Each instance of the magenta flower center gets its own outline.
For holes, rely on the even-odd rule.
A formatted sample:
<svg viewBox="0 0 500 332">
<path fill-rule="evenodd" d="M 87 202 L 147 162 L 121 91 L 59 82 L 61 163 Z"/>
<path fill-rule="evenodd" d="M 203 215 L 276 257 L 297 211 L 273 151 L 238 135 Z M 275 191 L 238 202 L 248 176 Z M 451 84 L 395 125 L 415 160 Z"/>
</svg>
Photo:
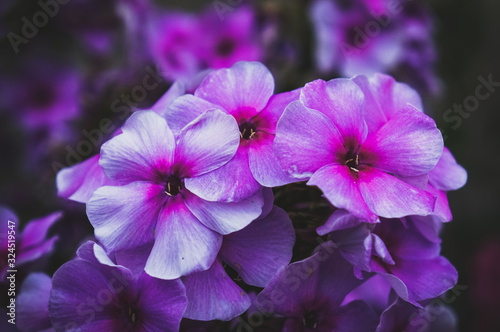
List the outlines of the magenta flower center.
<svg viewBox="0 0 500 332">
<path fill-rule="evenodd" d="M 175 196 L 179 194 L 183 188 L 183 180 L 179 177 L 175 175 L 169 175 L 166 180 L 164 191 L 168 196 Z"/>
<path fill-rule="evenodd" d="M 349 151 L 348 151 L 345 157 L 345 161 L 344 164 L 350 168 L 352 170 L 356 172 L 358 172 L 359 161 L 359 157 L 358 153 L 351 150 Z"/>
<path fill-rule="evenodd" d="M 248 140 L 252 139 L 256 133 L 256 127 L 254 123 L 250 121 L 243 121 L 239 126 L 240 133 L 240 137 L 243 139 Z"/>
<path fill-rule="evenodd" d="M 128 318 L 132 324 L 135 324 L 137 320 L 137 316 L 135 310 L 131 307 L 129 307 L 128 312 Z"/>
</svg>

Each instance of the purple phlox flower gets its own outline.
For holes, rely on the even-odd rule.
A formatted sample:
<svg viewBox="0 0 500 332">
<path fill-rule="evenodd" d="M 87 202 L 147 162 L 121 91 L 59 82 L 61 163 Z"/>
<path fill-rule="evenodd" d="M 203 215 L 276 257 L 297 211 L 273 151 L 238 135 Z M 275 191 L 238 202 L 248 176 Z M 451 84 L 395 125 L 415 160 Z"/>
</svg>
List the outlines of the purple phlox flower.
<svg viewBox="0 0 500 332">
<path fill-rule="evenodd" d="M 364 93 L 366 105 L 365 119 L 368 127 L 369 132 L 378 130 L 403 109 L 406 104 L 410 104 L 414 106 L 419 110 L 423 110 L 422 102 L 417 92 L 406 84 L 397 82 L 390 76 L 378 73 L 369 77 L 361 75 L 354 77 L 353 80 L 360 86 Z M 467 172 L 456 161 L 448 149 L 445 146 L 443 152 L 437 164 L 429 173 L 422 176 L 404 178 L 409 182 L 422 189 L 425 189 L 437 197 L 434 213 L 445 221 L 450 221 L 452 217 L 445 192 L 452 190 L 456 190 L 462 187 L 467 182 Z"/>
<path fill-rule="evenodd" d="M 54 332 L 49 314 L 49 302 L 50 292 L 52 288 L 52 282 L 50 277 L 43 273 L 37 272 L 35 273 L 31 273 L 24 281 L 16 298 L 17 312 L 17 326 L 21 332 Z"/>
<path fill-rule="evenodd" d="M 98 154 L 78 164 L 61 169 L 57 174 L 56 181 L 58 192 L 58 196 L 63 198 L 82 203 L 86 203 L 90 198 L 95 190 L 103 186 L 116 184 L 116 182 L 108 178 L 103 171 L 99 163 L 100 154 Z M 178 81 L 174 82 L 170 88 L 150 109 L 161 115 L 165 113 L 167 106 L 176 98 L 187 93 L 187 89 L 193 89 L 193 86 L 199 85 L 200 78 L 188 82 L 182 82 Z M 112 137 L 122 133 L 121 127 L 113 133 Z"/>
<path fill-rule="evenodd" d="M 210 268 L 206 271 L 194 273 L 185 277 L 183 281 L 186 287 L 188 305 L 184 317 L 197 320 L 229 320 L 240 315 L 248 309 L 251 303 L 250 298 L 225 271 L 224 266 L 228 265 L 238 274 L 237 278 L 250 285 L 264 288 L 278 270 L 289 263 L 292 256 L 292 250 L 295 239 L 295 235 L 292 223 L 286 212 L 273 205 L 272 192 L 266 201 L 267 209 L 262 215 L 248 226 L 241 230 L 224 236 L 222 245 L 217 258 Z M 267 192 L 271 192 L 270 188 Z"/>
<path fill-rule="evenodd" d="M 174 134 L 180 131 L 187 123 L 207 110 L 216 108 L 224 111 L 236 119 L 239 127 L 240 139 L 239 148 L 235 156 L 229 163 L 218 169 L 196 179 L 197 187 L 194 191 L 199 196 L 209 200 L 237 201 L 254 194 L 262 185 L 268 187 L 283 185 L 294 181 L 281 168 L 273 151 L 273 146 L 276 124 L 286 106 L 292 101 L 298 99 L 300 90 L 273 95 L 274 83 L 272 75 L 264 65 L 256 62 L 240 62 L 228 69 L 222 69 L 211 72 L 196 90 L 193 95 L 185 95 L 173 101 L 165 115 L 168 123 Z M 212 186 L 211 183 L 218 183 L 218 186 Z"/>
<path fill-rule="evenodd" d="M 419 308 L 399 298 L 392 303 L 382 314 L 376 332 L 398 332 L 402 331 L 413 332 L 457 332 L 457 317 L 453 310 L 441 302 L 437 303 L 431 303 L 423 308 Z"/>
<path fill-rule="evenodd" d="M 146 272 L 153 276 L 168 279 L 174 279 L 192 272 L 207 270 L 214 261 L 222 243 L 222 235 L 242 229 L 262 213 L 263 200 L 261 190 L 243 201 L 227 203 L 204 199 L 195 193 L 198 186 L 197 178 L 222 166 L 235 155 L 240 140 L 238 127 L 234 118 L 215 108 L 204 113 L 186 125 L 175 137 L 164 118 L 152 111 L 135 112 L 122 127 L 123 133 L 113 138 L 102 146 L 99 163 L 108 177 L 121 186 L 104 186 L 96 190 L 87 204 L 87 214 L 95 230 L 96 237 L 109 253 L 139 247 L 155 241 L 145 266 Z M 219 184 L 209 183 L 214 189 Z"/>
<path fill-rule="evenodd" d="M 435 167 L 443 151 L 443 139 L 433 120 L 411 104 L 407 103 L 377 128 L 371 123 L 385 114 L 377 113 L 364 102 L 366 98 L 360 87 L 351 79 L 335 79 L 328 82 L 317 80 L 307 84 L 301 91 L 300 100 L 289 104 L 278 123 L 274 143 L 274 150 L 282 167 L 298 181 L 309 179 L 307 185 L 316 185 L 322 190 L 325 196 L 334 206 L 348 210 L 355 215 L 371 222 L 377 221 L 378 217 L 397 218 L 409 215 L 427 215 L 433 212 L 436 199 L 432 194 L 424 191 L 428 173 Z"/>
<path fill-rule="evenodd" d="M 400 297 L 417 306 L 421 306 L 420 301 L 437 297 L 454 286 L 458 277 L 457 272 L 450 262 L 440 255 L 440 243 L 439 232 L 441 228 L 441 222 L 434 216 L 411 216 L 400 219 L 383 219 L 377 224 L 366 223 L 344 210 L 336 210 L 325 224 L 317 229 L 319 235 L 329 234 L 330 238 L 338 248 L 343 257 L 355 266 L 355 272 L 359 277 L 362 271 L 374 272 L 385 278 Z"/>
<path fill-rule="evenodd" d="M 333 0 L 318 0 L 312 4 L 310 16 L 314 25 L 316 41 L 316 64 L 319 70 L 323 72 L 339 71 L 343 76 L 350 76 L 358 74 L 372 74 L 376 72 L 384 72 L 393 74 L 406 81 L 423 92 L 437 92 L 438 83 L 433 70 L 436 57 L 432 40 L 432 22 L 424 4 L 405 1 L 353 1 L 348 4 Z"/>
<path fill-rule="evenodd" d="M 186 307 L 187 300 L 185 294 L 185 288 L 180 280 L 163 280 L 152 277 L 145 273 L 136 276 L 128 269 L 112 262 L 100 246 L 90 241 L 80 247 L 77 253 L 77 258 L 61 266 L 55 273 L 52 280 L 52 289 L 49 302 L 49 312 L 55 331 L 178 331 L 181 319 Z"/>
<path fill-rule="evenodd" d="M 339 253 L 331 247 L 331 243 L 326 243 L 319 248 L 315 254 L 304 260 L 290 264 L 288 267 L 281 269 L 272 279 L 266 287 L 258 296 L 255 305 L 260 311 L 286 317 L 284 331 L 373 331 L 378 323 L 378 317 L 368 305 L 361 301 L 355 301 L 343 306 L 342 301 L 348 293 L 363 282 L 354 276 L 352 265 L 345 261 Z"/>
<path fill-rule="evenodd" d="M 188 79 L 200 71 L 209 68 L 217 69 L 229 67 L 239 61 L 252 61 L 261 60 L 262 56 L 261 47 L 257 41 L 255 15 L 250 6 L 241 6 L 226 14 L 222 21 L 215 10 L 211 8 L 199 16 L 191 14 L 178 12 L 161 13 L 152 18 L 148 27 L 149 31 L 149 46 L 152 56 L 156 63 L 159 63 L 165 77 L 169 79 Z"/>
<path fill-rule="evenodd" d="M 25 64 L 15 77 L 6 77 L 7 81 L 1 83 L 0 96 L 0 107 L 5 107 L 23 126 L 30 135 L 45 142 L 64 140 L 71 136 L 70 121 L 78 117 L 81 111 L 79 104 L 79 98 L 81 83 L 81 77 L 77 70 L 66 65 L 55 64 L 52 60 L 34 60 Z"/>
<path fill-rule="evenodd" d="M 5 225 L 0 234 L 0 249 L 3 257 L 5 257 L 0 266 L 0 276 L 4 282 L 6 271 L 10 269 L 7 258 L 15 258 L 15 267 L 20 265 L 37 259 L 51 252 L 58 237 L 54 236 L 47 239 L 47 234 L 51 226 L 62 216 L 62 212 L 56 212 L 40 218 L 29 221 L 20 232 L 17 216 L 10 210 L 4 207 L 0 206 L 0 212 L 1 220 L 5 221 Z M 9 235 L 14 235 L 15 241 L 9 239 Z M 9 221 L 13 223 L 6 223 Z"/>
</svg>

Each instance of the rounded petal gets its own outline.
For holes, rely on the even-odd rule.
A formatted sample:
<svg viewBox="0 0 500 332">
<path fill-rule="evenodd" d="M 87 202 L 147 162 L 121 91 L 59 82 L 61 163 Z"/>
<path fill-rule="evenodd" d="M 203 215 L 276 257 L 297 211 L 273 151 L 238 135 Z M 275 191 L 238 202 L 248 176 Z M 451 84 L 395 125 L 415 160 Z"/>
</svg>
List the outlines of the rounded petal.
<svg viewBox="0 0 500 332">
<path fill-rule="evenodd" d="M 250 144 L 248 153 L 250 169 L 257 182 L 263 186 L 268 187 L 273 187 L 285 185 L 297 181 L 293 177 L 283 170 L 275 154 L 273 146 L 274 139 L 274 135 L 262 132 L 256 134 L 256 140 Z"/>
<path fill-rule="evenodd" d="M 164 118 L 152 111 L 143 111 L 135 113 L 130 117 L 122 128 L 123 133 L 113 138 L 101 146 L 101 156 L 99 162 L 105 173 L 110 178 L 125 183 L 129 183 L 133 181 L 150 180 L 156 180 L 157 174 L 165 174 L 169 172 L 174 158 L 175 144 L 174 137 Z"/>
<path fill-rule="evenodd" d="M 154 234 L 154 230 L 158 215 L 166 199 L 163 193 L 163 187 L 149 182 L 142 182 L 138 181 L 124 186 L 118 187 L 108 186 L 99 188 L 91 198 L 87 204 L 87 214 L 89 219 L 95 230 L 95 236 L 108 251 L 116 251 L 140 246 L 153 240 Z"/>
<path fill-rule="evenodd" d="M 154 278 L 144 273 L 140 277 L 137 284 L 139 288 L 138 292 L 139 296 L 137 300 L 137 306 L 140 311 L 136 314 L 141 317 L 142 327 L 145 331 L 179 331 L 180 323 L 186 308 L 187 304 L 186 290 L 183 284 L 179 279 L 175 280 L 163 280 Z"/>
<path fill-rule="evenodd" d="M 445 191 L 456 190 L 464 186 L 467 181 L 467 173 L 465 169 L 457 163 L 455 159 L 449 150 L 445 146 L 442 155 L 434 169 L 429 173 L 429 180 L 432 185 L 436 188 L 440 190 Z"/>
<path fill-rule="evenodd" d="M 319 111 L 306 108 L 299 100 L 291 103 L 286 109 L 277 126 L 276 135 L 274 142 L 274 151 L 283 169 L 288 173 L 297 178 L 297 182 L 311 177 L 313 173 L 325 165 L 334 163 L 336 154 L 344 150 L 342 137 L 333 122 Z"/>
<path fill-rule="evenodd" d="M 265 217 L 254 221 L 248 226 L 240 231 L 224 236 L 223 243 L 219 255 L 223 261 L 229 264 L 242 278 L 247 284 L 259 287 L 265 287 L 269 281 L 280 268 L 287 265 L 290 261 L 292 256 L 292 250 L 295 240 L 295 234 L 292 223 L 286 212 L 278 207 L 274 206 L 271 212 Z"/>
<path fill-rule="evenodd" d="M 255 195 L 243 200 L 236 202 L 213 202 L 204 200 L 191 193 L 187 193 L 184 197 L 185 203 L 191 212 L 203 225 L 216 232 L 223 235 L 238 231 L 245 227 L 260 216 L 263 210 L 264 202 L 262 192 L 258 191 Z"/>
<path fill-rule="evenodd" d="M 17 324 L 20 330 L 24 332 L 37 332 L 46 329 L 50 329 L 52 326 L 49 315 L 49 299 L 52 286 L 52 282 L 50 277 L 43 273 L 32 273 L 24 280 L 19 293 L 16 299 L 17 311 Z"/>
<path fill-rule="evenodd" d="M 175 161 L 176 165 L 180 165 L 182 174 L 187 177 L 195 177 L 212 171 L 226 164 L 235 154 L 238 149 L 240 141 L 239 129 L 235 119 L 231 116 L 219 110 L 209 110 L 198 117 L 181 130 L 178 137 L 175 153 Z"/>
<path fill-rule="evenodd" d="M 207 270 L 214 261 L 220 248 L 222 241 L 222 236 L 204 226 L 189 210 L 181 199 L 167 203 L 158 217 L 158 221 L 155 231 L 155 242 L 145 266 L 145 271 L 151 276 L 162 279 L 175 279 L 191 273 Z"/>
<path fill-rule="evenodd" d="M 58 196 L 61 197 L 78 202 L 85 203 L 89 200 L 95 190 L 101 186 L 110 185 L 113 183 L 104 173 L 98 162 L 101 155 L 97 155 L 77 164 L 60 170 L 57 174 L 56 181 L 58 193 Z"/>
<path fill-rule="evenodd" d="M 277 124 L 285 109 L 291 102 L 299 100 L 301 88 L 295 90 L 274 95 L 270 98 L 269 102 L 266 106 L 253 120 L 258 123 L 258 130 L 260 130 L 270 134 L 275 134 Z"/>
<path fill-rule="evenodd" d="M 307 184 L 310 185 L 316 185 L 322 190 L 325 196 L 335 207 L 347 210 L 355 216 L 367 222 L 376 222 L 378 218 L 372 211 L 366 203 L 360 191 L 357 176 L 359 175 L 353 173 L 347 166 L 341 165 L 329 164 L 316 171 Z"/>
<path fill-rule="evenodd" d="M 239 62 L 228 69 L 221 69 L 213 72 L 208 75 L 195 92 L 195 96 L 199 97 L 217 105 L 221 106 L 230 113 L 245 108 L 252 108 L 258 111 L 262 110 L 266 105 L 273 94 L 274 88 L 274 80 L 270 72 L 263 64 L 256 62 Z"/>
<path fill-rule="evenodd" d="M 190 94 L 188 94 L 177 98 L 170 103 L 164 114 L 168 124 L 175 136 L 177 136 L 184 127 L 201 115 L 206 111 L 211 110 L 220 109 L 221 107 L 213 104 L 205 100 Z"/>
<path fill-rule="evenodd" d="M 404 109 L 400 111 L 389 121 L 376 132 L 368 136 L 361 149 L 365 151 L 372 156 L 373 160 L 365 161 L 371 166 L 389 173 L 405 176 L 417 176 L 425 174 L 431 171 L 436 165 L 443 151 L 443 139 L 441 133 L 437 128 L 435 121 L 409 104 Z"/>
<path fill-rule="evenodd" d="M 227 321 L 242 314 L 250 307 L 251 303 L 250 297 L 239 287 L 238 287 L 225 271 L 220 261 L 217 259 L 208 270 L 191 274 L 184 278 L 188 301 L 188 305 L 184 317 L 196 320 L 207 321 L 216 319 L 220 320 Z"/>
<path fill-rule="evenodd" d="M 364 119 L 364 96 L 359 86 L 349 79 L 334 79 L 327 82 L 319 79 L 305 85 L 301 92 L 300 99 L 306 107 L 319 111 L 331 119 L 338 129 L 344 139 L 354 140 L 356 142 L 363 142 L 367 133 L 367 126 Z"/>
<path fill-rule="evenodd" d="M 260 184 L 256 181 L 250 169 L 248 151 L 249 147 L 245 144 L 240 144 L 240 146 L 232 159 L 221 167 L 211 172 L 195 177 L 185 179 L 185 187 L 190 191 L 201 198 L 208 201 L 233 202 L 237 202 L 252 196 L 261 188 Z"/>
<path fill-rule="evenodd" d="M 359 189 L 364 200 L 372 212 L 382 217 L 389 218 L 399 218 L 410 215 L 427 215 L 433 212 L 436 200 L 432 194 L 414 187 L 386 173 L 373 168 L 363 167 L 359 172 Z"/>
</svg>

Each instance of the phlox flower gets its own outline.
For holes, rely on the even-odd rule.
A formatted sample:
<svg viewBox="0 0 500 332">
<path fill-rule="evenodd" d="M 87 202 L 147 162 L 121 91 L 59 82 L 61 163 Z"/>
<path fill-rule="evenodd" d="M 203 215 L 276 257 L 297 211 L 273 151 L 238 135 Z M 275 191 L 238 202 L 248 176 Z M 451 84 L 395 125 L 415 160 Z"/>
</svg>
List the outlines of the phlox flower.
<svg viewBox="0 0 500 332">
<path fill-rule="evenodd" d="M 433 212 L 436 198 L 420 187 L 422 177 L 426 181 L 428 173 L 435 167 L 443 151 L 443 139 L 433 120 L 410 103 L 399 103 L 398 111 L 376 125 L 372 124 L 374 116 L 377 120 L 385 114 L 375 114 L 373 110 L 365 106 L 365 96 L 360 87 L 351 79 L 335 79 L 328 82 L 317 80 L 307 84 L 301 91 L 300 100 L 288 105 L 277 125 L 274 149 L 281 166 L 298 181 L 309 179 L 308 185 L 316 185 L 321 189 L 326 197 L 334 206 L 348 210 L 355 215 L 368 221 L 375 222 L 379 216 L 387 218 L 396 218 L 408 215 L 427 215 Z"/>
<path fill-rule="evenodd" d="M 49 302 L 49 315 L 55 331 L 159 331 L 178 331 L 181 319 L 186 306 L 185 288 L 180 280 L 163 280 L 152 277 L 145 273 L 136 276 L 128 269 L 112 262 L 101 247 L 94 243 L 89 241 L 79 248 L 76 259 L 66 263 L 57 270 L 53 276 Z"/>
<path fill-rule="evenodd" d="M 146 272 L 153 276 L 172 280 L 188 273 L 209 269 L 215 259 L 222 242 L 222 235 L 242 229 L 262 213 L 263 199 L 260 192 L 244 200 L 228 203 L 224 203 L 199 197 L 196 193 L 198 186 L 197 178 L 222 166 L 235 155 L 240 139 L 237 123 L 232 117 L 215 108 L 204 113 L 186 125 L 175 137 L 164 118 L 152 111 L 135 112 L 122 127 L 123 133 L 113 138 L 102 146 L 99 162 L 105 174 L 120 185 L 106 186 L 98 188 L 87 203 L 87 214 L 95 230 L 95 235 L 109 253 L 139 247 L 155 241 L 145 265 Z M 211 183 L 212 190 L 218 190 L 218 184 Z"/>
<path fill-rule="evenodd" d="M 201 197 L 210 200 L 237 201 L 252 195 L 263 186 L 270 187 L 282 185 L 294 181 L 281 168 L 273 151 L 273 144 L 277 121 L 288 104 L 299 97 L 299 90 L 273 95 L 274 87 L 274 80 L 268 69 L 262 64 L 255 62 L 239 62 L 230 68 L 217 70 L 209 73 L 192 95 L 187 95 L 179 97 L 170 104 L 165 114 L 166 119 L 174 134 L 178 132 L 188 123 L 207 110 L 216 108 L 222 110 L 233 117 L 238 123 L 240 135 L 240 141 L 238 151 L 232 160 L 220 168 L 196 179 L 198 187 L 195 193 Z M 218 183 L 216 187 L 211 183 Z"/>
</svg>

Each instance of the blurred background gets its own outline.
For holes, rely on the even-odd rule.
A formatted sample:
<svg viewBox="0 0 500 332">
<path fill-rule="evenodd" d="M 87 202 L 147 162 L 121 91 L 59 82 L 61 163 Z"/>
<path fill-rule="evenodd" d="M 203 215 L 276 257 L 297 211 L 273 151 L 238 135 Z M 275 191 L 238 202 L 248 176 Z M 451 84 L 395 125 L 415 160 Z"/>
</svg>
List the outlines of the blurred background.
<svg viewBox="0 0 500 332">
<path fill-rule="evenodd" d="M 51 274 L 63 263 L 72 258 L 80 243 L 92 237 L 92 228 L 86 217 L 84 205 L 57 196 L 56 175 L 61 168 L 71 166 L 98 153 L 101 146 L 135 109 L 150 107 L 176 81 L 184 83 L 189 92 L 201 78 L 197 73 L 212 68 L 228 67 L 240 60 L 262 61 L 274 73 L 277 93 L 295 89 L 316 78 L 348 77 L 358 73 L 386 72 L 420 91 L 427 113 L 435 119 L 445 138 L 445 144 L 468 173 L 467 186 L 447 196 L 455 219 L 444 227 L 442 252 L 459 270 L 460 294 L 448 301 L 458 316 L 461 331 L 500 331 L 500 221 L 498 216 L 500 195 L 499 149 L 500 97 L 500 2 L 493 0 L 466 0 L 402 1 L 402 9 L 387 12 L 383 1 L 293 1 L 281 0 L 258 1 L 226 0 L 202 1 L 94 0 L 1 0 L 0 12 L 0 204 L 14 210 L 23 226 L 29 220 L 61 210 L 65 215 L 48 232 L 59 236 L 54 253 L 20 270 L 18 282 L 30 271 L 41 270 Z M 287 210 L 303 196 L 313 201 L 320 196 L 301 193 L 293 186 L 275 189 L 277 204 Z M 299 232 L 311 231 L 325 220 L 319 204 L 315 220 L 304 221 L 304 216 L 290 214 Z M 307 237 L 300 235 L 298 245 L 302 245 Z M 2 287 L 2 306 L 5 293 Z"/>
</svg>

